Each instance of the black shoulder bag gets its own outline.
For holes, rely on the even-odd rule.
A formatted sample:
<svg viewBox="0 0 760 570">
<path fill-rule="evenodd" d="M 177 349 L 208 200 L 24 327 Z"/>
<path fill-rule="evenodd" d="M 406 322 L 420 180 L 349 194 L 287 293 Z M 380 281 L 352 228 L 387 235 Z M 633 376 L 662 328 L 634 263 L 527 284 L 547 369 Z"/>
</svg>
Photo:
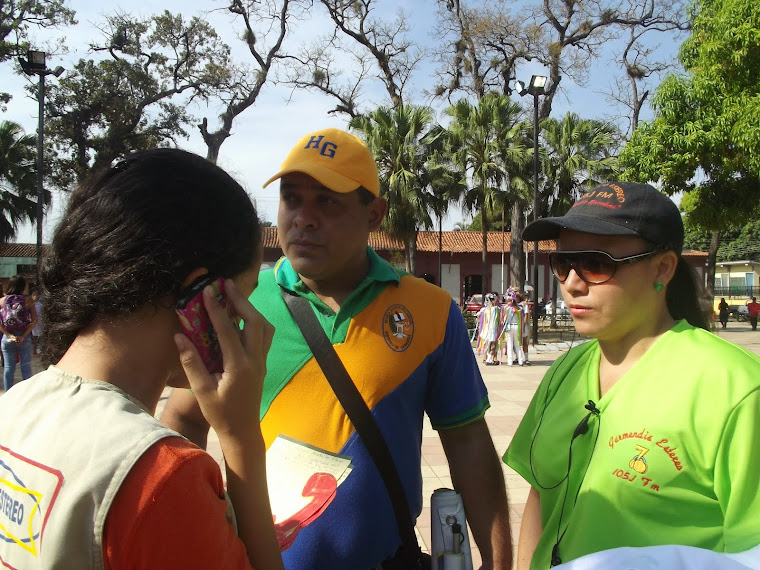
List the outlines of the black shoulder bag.
<svg viewBox="0 0 760 570">
<path fill-rule="evenodd" d="M 376 466 L 386 486 L 396 517 L 402 545 L 393 561 L 400 563 L 399 568 L 410 569 L 430 569 L 430 558 L 420 551 L 414 530 L 414 525 L 404 490 L 390 452 L 379 428 L 366 404 L 326 335 L 307 300 L 286 290 L 281 288 L 283 297 L 306 342 Z"/>
</svg>

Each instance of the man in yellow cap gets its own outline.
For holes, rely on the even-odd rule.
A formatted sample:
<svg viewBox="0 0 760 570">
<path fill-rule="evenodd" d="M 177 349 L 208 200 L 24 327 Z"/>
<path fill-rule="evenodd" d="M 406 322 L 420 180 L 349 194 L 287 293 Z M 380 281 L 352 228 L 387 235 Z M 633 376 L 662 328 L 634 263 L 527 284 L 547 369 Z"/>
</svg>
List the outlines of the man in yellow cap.
<svg viewBox="0 0 760 570">
<path fill-rule="evenodd" d="M 280 434 L 326 451 L 350 457 L 353 469 L 320 513 L 310 516 L 282 557 L 288 569 L 367 570 L 377 568 L 405 568 L 399 529 L 390 497 L 377 468 L 322 372 L 283 299 L 282 290 L 306 299 L 373 416 L 392 456 L 413 521 L 420 515 L 422 504 L 421 450 L 423 414 L 427 413 L 434 428 L 438 430 L 447 456 L 453 484 L 463 497 L 467 518 L 483 560 L 483 568 L 511 568 L 512 551 L 504 477 L 483 415 L 490 405 L 461 314 L 448 292 L 390 266 L 368 246 L 370 232 L 378 229 L 387 211 L 373 155 L 360 138 L 339 129 L 326 129 L 304 136 L 289 153 L 279 170 L 265 185 L 279 179 L 278 239 L 285 255 L 272 270 L 263 271 L 251 301 L 277 329 L 269 352 L 261 411 L 262 429 L 267 447 Z M 206 426 L 194 424 L 200 414 L 192 412 L 192 394 L 173 394 L 162 419 L 195 441 L 205 443 Z"/>
</svg>

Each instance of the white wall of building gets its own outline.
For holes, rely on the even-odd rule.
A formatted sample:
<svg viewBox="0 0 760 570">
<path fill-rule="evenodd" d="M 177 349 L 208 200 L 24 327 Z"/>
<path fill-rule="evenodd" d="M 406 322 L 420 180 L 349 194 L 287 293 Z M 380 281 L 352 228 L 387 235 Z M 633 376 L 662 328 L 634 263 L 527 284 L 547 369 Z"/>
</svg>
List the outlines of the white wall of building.
<svg viewBox="0 0 760 570">
<path fill-rule="evenodd" d="M 455 302 L 460 303 L 460 300 L 462 285 L 460 266 L 459 264 L 442 264 L 441 269 L 442 272 L 441 287 L 451 295 Z"/>
</svg>

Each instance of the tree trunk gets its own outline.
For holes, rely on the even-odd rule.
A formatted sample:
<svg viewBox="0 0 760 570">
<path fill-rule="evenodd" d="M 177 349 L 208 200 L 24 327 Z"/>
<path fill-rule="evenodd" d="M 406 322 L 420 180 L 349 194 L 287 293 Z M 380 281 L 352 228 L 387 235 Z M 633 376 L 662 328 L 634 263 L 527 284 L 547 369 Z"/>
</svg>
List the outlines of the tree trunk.
<svg viewBox="0 0 760 570">
<path fill-rule="evenodd" d="M 510 255 L 509 265 L 510 267 L 510 281 L 513 287 L 516 287 L 519 291 L 523 291 L 526 279 L 525 272 L 523 242 L 521 236 L 523 228 L 523 217 L 522 206 L 516 199 L 512 206 L 511 216 Z"/>
<path fill-rule="evenodd" d="M 222 138 L 218 138 L 210 139 L 207 142 L 207 159 L 214 164 L 217 164 L 219 154 L 221 145 L 227 137 Z"/>
<path fill-rule="evenodd" d="M 417 250 L 416 245 L 418 232 L 416 230 L 411 234 L 406 236 L 405 243 L 405 270 L 412 275 L 416 275 L 416 254 Z"/>
<path fill-rule="evenodd" d="M 712 299 L 714 295 L 714 289 L 716 266 L 717 254 L 719 245 L 720 231 L 715 230 L 711 232 L 711 238 L 707 261 L 706 277 L 705 288 L 707 296 L 709 297 L 712 305 Z"/>
<path fill-rule="evenodd" d="M 208 123 L 207 118 L 203 118 L 202 122 L 197 125 L 204 141 L 207 146 L 207 159 L 216 165 L 218 158 L 221 146 L 231 134 L 231 119 L 227 121 L 216 131 L 212 133 L 208 131 Z"/>
</svg>

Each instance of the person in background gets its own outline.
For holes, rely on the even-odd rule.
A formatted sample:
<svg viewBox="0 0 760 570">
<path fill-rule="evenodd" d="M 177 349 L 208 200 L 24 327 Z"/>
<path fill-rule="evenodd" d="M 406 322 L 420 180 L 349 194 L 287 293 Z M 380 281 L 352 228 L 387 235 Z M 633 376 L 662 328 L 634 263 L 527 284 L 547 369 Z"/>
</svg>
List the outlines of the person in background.
<svg viewBox="0 0 760 570">
<path fill-rule="evenodd" d="M 5 295 L 0 300 L 0 331 L 3 335 L 1 342 L 4 366 L 4 388 L 6 392 L 14 385 L 17 357 L 20 365 L 22 380 L 28 380 L 32 375 L 33 343 L 31 333 L 37 322 L 37 317 L 34 302 L 31 296 L 25 294 L 27 285 L 25 278 L 19 275 L 14 275 L 9 281 Z"/>
<path fill-rule="evenodd" d="M 502 336 L 502 324 L 501 320 L 502 308 L 499 302 L 499 298 L 498 294 L 492 292 L 485 295 L 483 308 L 477 314 L 479 328 L 479 332 L 478 351 L 483 353 L 483 363 L 489 366 L 500 364 L 499 357 L 499 348 Z"/>
<path fill-rule="evenodd" d="M 533 221 L 522 233 L 525 240 L 558 239 L 558 249 L 549 255 L 549 263 L 579 334 L 594 339 L 569 350 L 554 363 L 539 386 L 505 454 L 503 460 L 532 485 L 523 514 L 518 545 L 518 569 L 544 570 L 595 552 L 621 547 L 692 546 L 694 551 L 743 552 L 760 544 L 760 494 L 756 478 L 760 468 L 760 357 L 711 333 L 696 272 L 681 255 L 684 233 L 679 207 L 650 185 L 622 182 L 603 184 L 582 195 L 565 216 Z"/>
<path fill-rule="evenodd" d="M 40 354 L 40 344 L 42 332 L 42 321 L 43 317 L 42 312 L 43 311 L 42 304 L 42 299 L 37 288 L 35 288 L 31 296 L 34 302 L 34 305 L 37 317 L 37 322 L 32 331 L 32 335 L 34 350 L 34 354 Z"/>
<path fill-rule="evenodd" d="M 718 305 L 719 316 L 719 320 L 721 324 L 724 329 L 726 328 L 729 316 L 729 307 L 724 297 L 723 299 L 722 297 Z"/>
<path fill-rule="evenodd" d="M 760 313 L 760 303 L 757 303 L 755 297 L 752 297 L 750 302 L 747 303 L 748 313 L 749 320 L 753 331 L 757 331 L 758 316 Z"/>
<path fill-rule="evenodd" d="M 274 330 L 245 299 L 256 286 L 262 257 L 261 232 L 256 211 L 243 188 L 221 169 L 201 157 L 172 148 L 139 152 L 86 180 L 73 193 L 55 233 L 41 278 L 45 302 L 43 362 L 52 366 L 0 396 L 0 464 L 15 484 L 2 486 L 5 507 L 0 514 L 0 560 L 13 568 L 139 569 L 236 568 L 278 569 L 282 566 L 267 493 L 264 445 L 258 418 L 249 411 L 260 404 L 266 356 Z M 192 386 L 203 413 L 218 434 L 226 465 L 228 498 L 216 460 L 152 417 L 165 386 Z M 223 278 L 225 297 L 244 324 L 239 330 L 208 285 L 198 298 L 210 316 L 222 353 L 223 371 L 211 375 L 181 326 L 176 306 L 191 284 L 208 275 Z"/>
<path fill-rule="evenodd" d="M 423 417 L 426 412 L 444 447 L 454 488 L 461 493 L 468 522 L 486 568 L 508 569 L 513 561 L 505 482 L 484 416 L 489 403 L 461 312 L 447 291 L 392 267 L 368 246 L 370 232 L 378 229 L 387 211 L 374 158 L 364 141 L 340 129 L 326 129 L 305 135 L 288 154 L 280 169 L 266 184 L 279 179 L 278 239 L 285 255 L 272 270 L 263 271 L 251 301 L 276 328 L 267 368 L 262 406 L 249 411 L 262 417 L 262 429 L 268 445 L 280 434 L 332 453 L 352 457 L 353 469 L 323 512 L 301 531 L 283 555 L 287 569 L 368 570 L 378 568 L 405 568 L 400 536 L 390 497 L 375 465 L 316 362 L 283 299 L 283 290 L 307 300 L 347 371 L 368 405 L 386 442 L 404 489 L 413 521 L 422 511 L 421 449 Z M 208 427 L 199 416 L 192 392 L 174 390 L 161 419 L 198 442 L 205 443 Z"/>
<path fill-rule="evenodd" d="M 524 356 L 524 361 L 525 365 L 530 365 L 529 354 L 529 340 L 532 327 L 532 316 L 528 300 L 530 293 L 525 292 L 520 296 L 521 300 L 519 304 L 522 314 L 523 321 L 521 342 Z"/>
<path fill-rule="evenodd" d="M 506 297 L 506 304 L 502 309 L 501 326 L 502 334 L 506 341 L 506 358 L 508 366 L 512 366 L 516 361 L 520 366 L 524 366 L 524 355 L 522 349 L 522 338 L 523 314 L 519 302 L 519 296 L 515 291 L 510 289 Z"/>
</svg>

